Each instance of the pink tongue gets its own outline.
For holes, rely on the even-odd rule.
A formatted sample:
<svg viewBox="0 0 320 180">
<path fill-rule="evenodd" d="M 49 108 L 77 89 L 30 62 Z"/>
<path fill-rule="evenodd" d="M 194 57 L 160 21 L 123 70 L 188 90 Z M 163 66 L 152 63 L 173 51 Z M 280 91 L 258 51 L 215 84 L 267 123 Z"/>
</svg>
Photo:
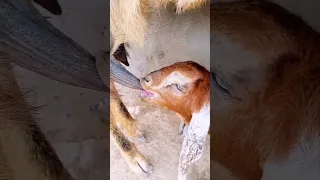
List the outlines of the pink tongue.
<svg viewBox="0 0 320 180">
<path fill-rule="evenodd" d="M 153 95 L 153 93 L 148 91 L 143 91 L 143 94 L 146 95 Z"/>
</svg>

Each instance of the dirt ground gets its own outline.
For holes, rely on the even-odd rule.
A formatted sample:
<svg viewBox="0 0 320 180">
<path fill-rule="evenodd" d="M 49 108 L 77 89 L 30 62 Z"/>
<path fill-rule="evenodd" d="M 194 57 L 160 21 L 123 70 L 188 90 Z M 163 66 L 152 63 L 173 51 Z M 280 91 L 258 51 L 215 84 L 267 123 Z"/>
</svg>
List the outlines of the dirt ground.
<svg viewBox="0 0 320 180">
<path fill-rule="evenodd" d="M 23 88 L 29 88 L 34 87 L 37 89 L 31 93 L 30 101 L 38 105 L 46 105 L 40 112 L 39 118 L 38 122 L 49 140 L 53 145 L 62 161 L 74 176 L 80 180 L 102 180 L 107 179 L 108 165 L 110 163 L 110 179 L 115 180 L 126 180 L 145 179 L 144 177 L 138 176 L 131 172 L 111 141 L 110 148 L 107 139 L 109 135 L 109 131 L 108 127 L 101 123 L 98 118 L 89 113 L 89 106 L 105 96 L 105 94 L 100 92 L 74 87 L 57 82 L 16 66 L 16 72 L 19 82 Z M 146 106 L 142 103 L 138 105 L 130 105 L 130 97 L 124 100 L 124 101 L 132 115 L 141 122 L 142 128 L 146 133 L 147 143 L 137 143 L 138 148 L 154 166 L 155 170 L 147 179 L 154 180 L 173 180 L 177 178 L 177 173 L 178 157 L 183 137 L 178 135 L 179 118 L 173 113 L 157 108 Z M 109 40 L 107 20 L 109 1 L 101 0 L 90 1 L 82 0 L 60 0 L 64 14 L 59 17 L 55 17 L 40 9 L 45 16 L 49 17 L 49 21 L 63 32 L 72 38 L 93 54 L 101 50 L 107 50 Z M 320 22 L 316 16 L 319 12 L 320 2 L 311 0 L 302 2 L 297 0 L 282 0 L 281 4 L 300 15 L 309 22 L 315 29 L 320 29 Z M 209 158 L 210 154 L 206 148 L 203 157 L 198 161 L 190 174 L 189 178 L 193 180 L 206 180 L 210 179 L 209 166 Z M 217 165 L 212 165 L 214 173 L 210 175 L 216 179 L 229 179 L 216 176 L 221 174 L 220 170 L 214 170 Z M 208 137 L 206 146 L 209 147 L 209 137 Z M 110 162 L 107 157 L 110 152 Z"/>
</svg>

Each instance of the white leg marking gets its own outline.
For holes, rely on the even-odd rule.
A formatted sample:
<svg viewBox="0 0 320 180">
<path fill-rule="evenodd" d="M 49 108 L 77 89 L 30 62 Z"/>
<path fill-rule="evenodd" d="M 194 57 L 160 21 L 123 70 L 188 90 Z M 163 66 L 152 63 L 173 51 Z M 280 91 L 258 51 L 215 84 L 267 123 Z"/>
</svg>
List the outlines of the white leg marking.
<svg viewBox="0 0 320 180">
<path fill-rule="evenodd" d="M 205 107 L 198 113 L 194 113 L 192 117 L 191 121 L 189 125 L 187 134 L 184 139 L 182 146 L 182 151 L 181 149 L 180 156 L 178 170 L 178 180 L 186 180 L 186 175 L 188 167 L 202 156 L 202 153 L 204 148 L 206 137 L 207 137 L 210 124 L 210 105 L 209 105 Z"/>
</svg>

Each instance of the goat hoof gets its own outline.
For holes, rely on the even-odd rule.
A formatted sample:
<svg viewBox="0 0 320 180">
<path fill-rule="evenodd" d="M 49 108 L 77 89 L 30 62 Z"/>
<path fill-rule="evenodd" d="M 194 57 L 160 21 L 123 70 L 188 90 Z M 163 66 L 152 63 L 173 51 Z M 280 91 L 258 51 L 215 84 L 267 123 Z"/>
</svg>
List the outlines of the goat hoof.
<svg viewBox="0 0 320 180">
<path fill-rule="evenodd" d="M 139 143 L 139 142 L 143 143 L 147 143 L 148 142 L 144 135 L 142 134 L 141 136 L 137 137 L 128 137 L 128 140 L 132 142 L 133 143 Z"/>
<path fill-rule="evenodd" d="M 149 165 L 148 170 L 148 171 L 144 173 L 144 175 L 147 179 L 149 177 L 152 172 L 153 174 L 154 167 L 153 166 L 149 164 L 148 167 Z"/>
<path fill-rule="evenodd" d="M 148 177 L 152 172 L 153 174 L 154 168 L 154 167 L 146 161 L 146 160 L 140 153 L 139 155 L 135 157 L 133 162 L 130 164 L 132 165 L 130 165 L 133 171 L 140 174 L 141 173 L 143 173 L 145 177 Z"/>
<path fill-rule="evenodd" d="M 143 143 L 146 143 L 147 141 L 144 135 L 143 135 L 139 138 L 138 139 L 139 141 Z"/>
</svg>

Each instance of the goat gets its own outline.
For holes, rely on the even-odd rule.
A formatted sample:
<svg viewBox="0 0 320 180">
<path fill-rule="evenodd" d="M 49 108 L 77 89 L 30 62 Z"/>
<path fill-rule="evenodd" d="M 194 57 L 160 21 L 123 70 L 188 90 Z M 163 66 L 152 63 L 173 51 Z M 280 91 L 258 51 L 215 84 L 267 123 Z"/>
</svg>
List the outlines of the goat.
<svg viewBox="0 0 320 180">
<path fill-rule="evenodd" d="M 186 172 L 189 165 L 201 157 L 204 144 L 210 124 L 210 73 L 203 67 L 196 63 L 191 61 L 179 62 L 148 74 L 141 80 L 141 85 L 146 91 L 141 94 L 142 99 L 146 102 L 166 108 L 175 112 L 182 117 L 183 121 L 182 124 L 192 124 L 189 129 L 183 144 L 182 149 L 180 154 L 178 179 L 186 179 Z M 183 131 L 183 126 L 179 126 L 182 127 L 179 131 Z"/>
<path fill-rule="evenodd" d="M 201 27 L 202 29 L 191 28 L 189 18 L 187 23 L 178 28 L 179 32 L 183 33 L 190 29 L 203 36 L 207 35 L 206 39 L 208 43 L 199 43 L 196 39 L 185 40 L 191 44 L 199 44 L 197 48 L 189 47 L 191 52 L 197 52 L 205 56 L 209 56 L 209 24 L 205 23 L 210 21 L 206 13 L 209 12 L 206 4 L 210 1 L 204 0 L 161 0 L 163 1 L 151 0 L 144 1 L 138 0 L 130 1 L 112 0 L 110 3 L 110 10 L 111 50 L 110 54 L 118 60 L 129 66 L 128 59 L 134 60 L 131 66 L 137 65 L 137 59 L 134 59 L 134 55 L 139 51 L 148 52 L 148 48 L 156 45 L 153 43 L 148 44 L 147 39 L 151 39 L 151 41 L 156 42 L 151 38 L 147 37 L 150 31 L 156 32 L 155 35 L 159 32 L 166 33 L 168 37 L 177 32 L 169 32 L 170 30 L 163 32 L 163 28 L 155 27 L 161 22 L 155 19 L 161 17 L 166 18 L 164 14 L 170 14 L 169 18 L 183 18 L 183 14 L 187 17 L 197 17 L 197 22 L 201 22 L 196 27 Z M 118 95 L 113 83 L 113 78 L 110 82 L 111 90 L 111 94 L 110 98 L 111 104 L 110 108 L 112 121 L 118 123 L 124 130 L 129 137 L 139 139 L 144 139 L 141 130 L 137 129 L 138 125 L 135 120 L 131 117 Z M 132 148 L 134 144 L 129 142 L 126 138 L 117 138 L 119 133 L 118 128 L 114 126 L 110 129 L 111 136 L 115 141 L 122 154 L 132 168 L 136 172 L 149 174 L 153 168 L 137 150 L 134 146 L 129 152 L 124 145 L 131 144 Z M 155 62 L 150 59 L 143 57 L 142 60 L 147 60 L 143 67 L 146 72 L 148 70 L 147 66 Z M 201 58 L 202 64 L 208 64 L 208 58 Z M 190 33 L 186 38 L 182 36 L 182 40 L 195 36 Z M 171 61 L 167 62 L 156 59 L 157 63 L 171 63 Z M 177 11 L 173 14 L 169 9 L 173 7 Z M 164 22 L 175 24 L 175 19 Z M 201 13 L 197 13 L 196 10 L 201 11 Z M 154 30 L 150 27 L 154 26 Z M 134 47 L 138 44 L 138 48 Z M 184 43 L 180 45 L 186 46 Z M 185 51 L 189 51 L 186 47 Z"/>
<path fill-rule="evenodd" d="M 180 62 L 170 65 L 148 74 L 142 78 L 141 83 L 142 87 L 146 90 L 141 95 L 143 101 L 163 107 L 173 111 L 177 113 L 183 120 L 181 127 L 186 124 L 188 126 L 192 118 L 195 113 L 198 112 L 207 105 L 210 104 L 210 74 L 205 68 L 194 62 L 189 61 L 187 62 Z M 179 128 L 179 134 L 181 134 L 184 128 Z"/>
<path fill-rule="evenodd" d="M 214 81 L 212 91 L 215 98 L 213 105 L 213 118 L 211 132 L 211 160 L 220 164 L 229 170 L 234 178 L 242 180 L 278 180 L 287 179 L 296 180 L 320 178 L 319 163 L 319 155 L 320 93 L 319 70 L 320 66 L 319 47 L 320 34 L 310 27 L 300 18 L 274 3 L 260 0 L 243 0 L 234 2 L 220 3 L 214 3 L 211 7 L 211 53 L 216 55 L 214 61 L 211 65 L 211 69 Z M 227 47 L 231 47 L 229 53 Z"/>
</svg>

